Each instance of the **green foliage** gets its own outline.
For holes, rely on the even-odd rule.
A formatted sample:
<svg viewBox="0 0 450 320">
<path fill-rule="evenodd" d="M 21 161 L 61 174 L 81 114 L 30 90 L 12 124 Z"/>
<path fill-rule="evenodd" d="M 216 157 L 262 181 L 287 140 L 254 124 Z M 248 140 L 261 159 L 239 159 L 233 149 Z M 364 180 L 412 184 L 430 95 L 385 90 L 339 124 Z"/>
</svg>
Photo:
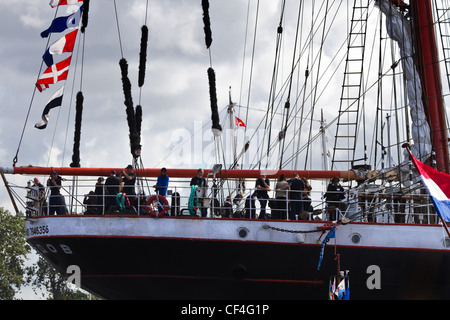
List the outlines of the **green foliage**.
<svg viewBox="0 0 450 320">
<path fill-rule="evenodd" d="M 25 236 L 25 224 L 23 219 L 12 214 L 7 210 L 0 207 L 0 300 L 10 300 L 14 299 L 15 294 L 24 283 L 23 276 L 25 272 L 25 266 L 26 256 L 30 251 L 30 246 L 26 243 Z"/>
<path fill-rule="evenodd" d="M 88 294 L 75 288 L 73 289 L 67 285 L 65 278 L 54 269 L 40 256 L 37 262 L 31 266 L 25 267 L 27 256 L 31 251 L 31 247 L 26 243 L 25 220 L 0 207 L 0 300 L 14 300 L 16 294 L 23 285 L 27 284 L 32 286 L 33 291 L 37 294 L 41 293 L 43 298 L 51 300 L 76 300 L 99 299 L 94 296 L 89 297 Z"/>
<path fill-rule="evenodd" d="M 33 290 L 37 295 L 39 290 L 41 291 L 42 297 L 48 300 L 89 300 L 89 295 L 75 288 L 73 289 L 68 286 L 65 278 L 52 267 L 46 260 L 39 256 L 37 263 L 27 269 L 27 282 L 32 285 Z"/>
</svg>

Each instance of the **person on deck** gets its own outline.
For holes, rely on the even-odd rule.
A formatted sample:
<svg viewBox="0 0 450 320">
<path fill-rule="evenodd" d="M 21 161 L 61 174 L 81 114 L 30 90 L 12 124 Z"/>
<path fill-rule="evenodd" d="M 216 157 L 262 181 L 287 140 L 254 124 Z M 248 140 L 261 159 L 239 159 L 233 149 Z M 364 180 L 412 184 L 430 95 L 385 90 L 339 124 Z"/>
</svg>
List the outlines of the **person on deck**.
<svg viewBox="0 0 450 320">
<path fill-rule="evenodd" d="M 167 192 L 169 181 L 169 177 L 167 174 L 167 169 L 163 167 L 160 172 L 160 174 L 157 179 L 157 183 L 153 186 L 155 189 L 157 195 L 160 195 L 165 197 L 167 196 Z M 164 203 L 160 200 L 158 199 L 159 204 L 158 209 L 160 213 L 164 208 Z M 166 211 L 166 215 L 169 215 L 168 211 L 167 213 Z"/>
<path fill-rule="evenodd" d="M 305 177 L 301 177 L 305 186 L 304 191 L 302 194 L 303 210 L 307 212 L 312 212 L 313 210 L 313 208 L 311 204 L 312 203 L 311 194 L 312 187 L 308 181 Z"/>
<path fill-rule="evenodd" d="M 105 201 L 105 211 L 109 211 L 113 205 L 114 208 L 116 202 L 115 200 L 116 196 L 119 192 L 120 181 L 118 177 L 116 176 L 116 172 L 115 170 L 111 170 L 110 175 L 106 180 L 105 182 L 106 192 L 107 195 Z"/>
<path fill-rule="evenodd" d="M 104 210 L 104 206 L 105 202 L 104 200 L 105 196 L 105 186 L 104 181 L 106 180 L 102 177 L 99 177 L 95 186 L 95 194 L 96 198 L 97 212 L 98 214 L 102 214 Z"/>
<path fill-rule="evenodd" d="M 257 198 L 260 204 L 260 213 L 258 219 L 266 219 L 266 208 L 267 202 L 269 198 L 268 191 L 271 191 L 269 178 L 266 178 L 266 173 L 261 173 L 260 177 L 256 180 L 255 187 L 257 190 L 255 191 L 256 195 Z"/>
<path fill-rule="evenodd" d="M 286 180 L 285 174 L 281 174 L 277 182 L 275 189 L 276 193 L 275 195 L 275 199 L 276 203 L 275 202 L 276 209 L 272 208 L 272 218 L 275 219 L 286 219 L 287 215 L 287 197 L 288 191 L 290 188 L 289 184 Z"/>
<path fill-rule="evenodd" d="M 232 218 L 233 216 L 233 206 L 230 194 L 229 196 L 227 196 L 226 200 L 223 205 L 223 212 L 222 216 L 226 218 Z"/>
<path fill-rule="evenodd" d="M 38 200 L 35 201 L 35 205 L 34 206 L 39 209 L 39 214 L 46 214 L 47 207 L 47 203 L 45 197 L 45 187 L 42 185 L 37 177 L 35 177 L 33 181 L 34 183 L 34 187 L 37 187 L 38 189 Z"/>
<path fill-rule="evenodd" d="M 125 170 L 121 170 L 120 179 L 122 183 L 123 181 L 123 186 L 122 193 L 125 193 L 129 200 L 132 206 L 136 208 L 137 210 L 137 205 L 136 201 L 137 199 L 135 190 L 136 176 L 132 165 L 128 165 Z"/>
<path fill-rule="evenodd" d="M 345 208 L 344 204 L 340 201 L 345 198 L 344 188 L 339 183 L 340 179 L 338 177 L 334 177 L 330 182 L 327 188 L 327 192 L 323 195 L 326 200 L 327 209 L 330 214 L 330 221 L 333 221 L 337 219 L 336 209 L 339 208 L 342 212 Z"/>
<path fill-rule="evenodd" d="M 288 180 L 290 187 L 290 191 L 289 195 L 290 201 L 289 220 L 296 220 L 298 215 L 303 211 L 302 194 L 305 188 L 303 180 L 298 177 L 300 176 L 296 173 L 293 173 L 293 177 Z"/>
<path fill-rule="evenodd" d="M 84 196 L 83 204 L 86 206 L 86 211 L 83 213 L 86 215 L 95 215 L 99 214 L 99 210 L 97 202 L 97 197 L 94 191 L 90 191 L 89 193 Z"/>
<path fill-rule="evenodd" d="M 204 172 L 201 168 L 197 170 L 197 175 L 191 179 L 190 186 L 194 186 L 194 185 L 198 186 L 198 189 L 200 189 L 201 194 L 198 198 L 200 205 L 201 216 L 206 218 L 207 214 L 207 210 L 204 206 L 204 198 L 206 194 L 207 186 L 206 180 L 203 176 Z"/>
<path fill-rule="evenodd" d="M 60 190 L 62 186 L 62 178 L 58 175 L 57 171 L 53 171 L 50 177 L 47 181 L 47 186 L 50 190 L 49 205 L 49 215 L 55 215 L 55 211 L 57 215 L 63 215 L 68 213 L 67 210 L 64 197 L 61 195 Z"/>
<path fill-rule="evenodd" d="M 163 167 L 160 172 L 160 174 L 157 179 L 157 183 L 153 186 L 156 190 L 155 190 L 157 194 L 166 197 L 167 193 L 168 186 L 169 182 L 169 177 L 167 174 L 167 169 Z"/>
</svg>

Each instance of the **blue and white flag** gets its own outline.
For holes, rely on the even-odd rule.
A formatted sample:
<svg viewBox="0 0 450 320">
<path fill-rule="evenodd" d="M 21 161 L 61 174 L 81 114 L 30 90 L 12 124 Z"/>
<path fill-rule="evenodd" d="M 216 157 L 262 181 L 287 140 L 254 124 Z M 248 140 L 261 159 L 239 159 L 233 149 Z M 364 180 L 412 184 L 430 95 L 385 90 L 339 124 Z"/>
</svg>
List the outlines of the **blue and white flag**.
<svg viewBox="0 0 450 320">
<path fill-rule="evenodd" d="M 318 269 L 320 269 L 321 264 L 323 257 L 325 246 L 329 239 L 334 238 L 335 238 L 336 225 L 336 223 L 328 233 L 322 242 L 321 245 L 320 257 L 319 258 Z"/>
<path fill-rule="evenodd" d="M 55 18 L 49 28 L 45 30 L 41 33 L 41 37 L 44 38 L 49 37 L 47 36 L 51 33 L 59 33 L 64 31 L 69 28 L 74 28 L 78 26 L 81 19 L 83 7 L 83 5 L 81 5 L 79 9 L 75 12 L 70 15 L 61 17 Z"/>
<path fill-rule="evenodd" d="M 439 216 L 443 218 L 446 222 L 450 222 L 450 175 L 444 172 L 440 172 L 416 159 L 411 153 L 410 155 L 412 160 L 418 172 L 425 187 L 431 198 L 435 208 Z"/>
</svg>

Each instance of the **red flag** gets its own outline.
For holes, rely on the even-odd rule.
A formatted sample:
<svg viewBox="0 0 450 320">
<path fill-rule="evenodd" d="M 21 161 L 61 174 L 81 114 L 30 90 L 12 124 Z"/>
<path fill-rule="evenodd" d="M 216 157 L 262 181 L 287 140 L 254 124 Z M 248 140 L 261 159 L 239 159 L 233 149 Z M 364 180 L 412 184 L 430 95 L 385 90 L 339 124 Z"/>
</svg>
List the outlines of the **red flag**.
<svg viewBox="0 0 450 320">
<path fill-rule="evenodd" d="M 74 4 L 78 2 L 82 2 L 84 0 L 51 0 L 49 4 L 52 8 L 53 8 L 59 5 L 68 5 Z"/>
<path fill-rule="evenodd" d="M 235 123 L 237 127 L 246 127 L 245 123 L 240 119 L 235 116 Z"/>
<path fill-rule="evenodd" d="M 72 55 L 70 57 L 62 61 L 47 68 L 38 80 L 36 84 L 37 89 L 41 92 L 47 88 L 49 88 L 49 84 L 54 84 L 59 81 L 66 80 L 67 78 Z"/>
</svg>

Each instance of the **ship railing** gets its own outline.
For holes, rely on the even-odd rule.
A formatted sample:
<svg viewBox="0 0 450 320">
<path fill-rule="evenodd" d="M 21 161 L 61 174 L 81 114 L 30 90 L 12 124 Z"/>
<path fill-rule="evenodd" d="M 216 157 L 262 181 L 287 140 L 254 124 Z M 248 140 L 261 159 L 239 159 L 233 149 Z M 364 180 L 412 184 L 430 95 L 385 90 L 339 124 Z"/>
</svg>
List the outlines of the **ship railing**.
<svg viewBox="0 0 450 320">
<path fill-rule="evenodd" d="M 352 190 L 345 190 L 345 197 L 334 207 L 323 199 L 324 191 L 314 191 L 302 192 L 302 199 L 296 199 L 294 191 L 284 191 L 285 196 L 279 196 L 284 192 L 269 191 L 265 204 L 266 218 L 286 220 L 339 220 L 347 217 L 350 221 L 365 222 L 402 223 L 419 223 L 430 224 L 439 223 L 436 214 L 426 192 L 418 189 L 410 194 L 398 194 L 391 192 L 363 192 Z M 89 214 L 102 215 L 122 213 L 141 215 L 149 215 L 148 199 L 155 192 L 145 194 L 143 186 L 136 186 L 137 197 L 130 197 L 134 202 L 134 206 L 123 212 L 112 210 L 107 204 L 113 202 L 117 195 L 109 195 L 104 187 L 100 188 L 101 194 L 95 194 L 93 184 L 82 181 L 78 181 L 76 188 L 70 183 L 61 190 L 60 203 L 55 202 L 49 194 L 46 187 L 44 192 L 35 187 L 28 187 L 27 202 L 27 215 L 80 214 Z M 209 187 L 203 199 L 202 207 L 206 209 L 208 218 L 258 218 L 261 213 L 261 203 L 255 188 L 239 190 L 235 187 L 228 187 L 224 185 L 219 187 Z M 168 188 L 166 198 L 168 202 L 167 216 L 201 216 L 201 209 L 193 213 L 189 211 L 188 206 L 191 188 L 185 180 L 183 184 L 177 184 Z M 294 215 L 290 214 L 293 206 L 300 208 Z M 227 197 L 230 197 L 231 207 L 226 202 Z M 148 185 L 153 186 L 155 181 L 149 180 Z"/>
</svg>

